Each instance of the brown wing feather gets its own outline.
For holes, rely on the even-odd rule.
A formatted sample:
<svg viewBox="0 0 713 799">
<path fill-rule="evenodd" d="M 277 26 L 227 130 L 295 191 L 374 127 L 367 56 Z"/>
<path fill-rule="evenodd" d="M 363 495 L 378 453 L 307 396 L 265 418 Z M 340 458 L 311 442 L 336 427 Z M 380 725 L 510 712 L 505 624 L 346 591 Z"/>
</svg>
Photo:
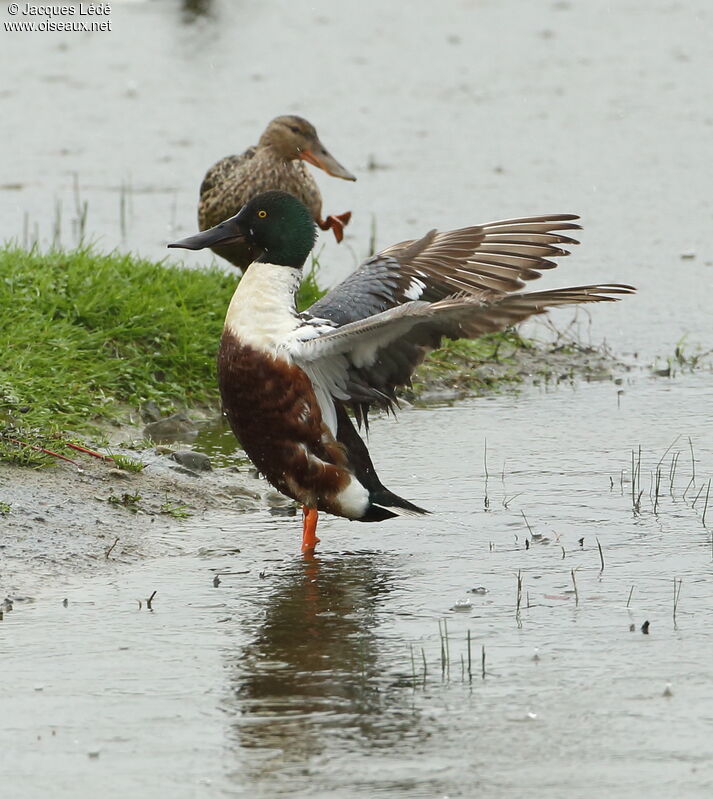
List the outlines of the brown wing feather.
<svg viewBox="0 0 713 799">
<path fill-rule="evenodd" d="M 311 313 L 331 320 L 337 324 L 346 324 L 388 309 L 414 298 L 434 302 L 459 292 L 497 291 L 504 294 L 516 291 L 556 265 L 551 259 L 569 254 L 565 247 L 576 245 L 576 240 L 557 231 L 579 229 L 575 215 L 560 214 L 499 221 L 440 233 L 434 230 L 417 240 L 404 241 L 386 248 L 365 262 L 351 275 L 310 308 Z"/>
<path fill-rule="evenodd" d="M 557 265 L 548 258 L 569 254 L 567 250 L 551 246 L 556 243 L 577 244 L 576 240 L 558 235 L 553 231 L 581 229 L 573 220 L 578 216 L 566 214 L 498 221 L 441 233 L 432 231 L 420 240 L 402 243 L 388 248 L 380 254 L 394 256 L 401 265 L 403 273 L 412 278 L 425 275 L 444 287 L 452 283 L 455 290 L 464 283 L 475 289 L 496 289 L 509 292 L 524 287 L 525 281 L 540 278 L 540 270 L 553 269 Z M 505 248 L 501 247 L 503 233 L 510 237 Z M 531 237 L 545 235 L 546 241 L 540 242 Z"/>
</svg>

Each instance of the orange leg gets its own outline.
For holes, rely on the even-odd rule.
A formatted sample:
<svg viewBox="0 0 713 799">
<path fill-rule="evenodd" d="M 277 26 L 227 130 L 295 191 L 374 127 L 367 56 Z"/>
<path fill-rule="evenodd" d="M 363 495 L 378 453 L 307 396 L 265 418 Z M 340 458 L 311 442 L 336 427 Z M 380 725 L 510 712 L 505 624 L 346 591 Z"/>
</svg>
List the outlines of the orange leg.
<svg viewBox="0 0 713 799">
<path fill-rule="evenodd" d="M 316 530 L 318 518 L 318 512 L 316 508 L 310 508 L 303 505 L 303 528 L 302 553 L 313 553 L 317 543 L 321 540 L 316 537 Z"/>
<path fill-rule="evenodd" d="M 342 241 L 343 237 L 343 230 L 350 220 L 352 212 L 348 211 L 338 215 L 329 215 L 324 220 L 318 219 L 317 223 L 321 229 L 326 230 L 333 229 L 335 238 L 338 243 Z"/>
</svg>

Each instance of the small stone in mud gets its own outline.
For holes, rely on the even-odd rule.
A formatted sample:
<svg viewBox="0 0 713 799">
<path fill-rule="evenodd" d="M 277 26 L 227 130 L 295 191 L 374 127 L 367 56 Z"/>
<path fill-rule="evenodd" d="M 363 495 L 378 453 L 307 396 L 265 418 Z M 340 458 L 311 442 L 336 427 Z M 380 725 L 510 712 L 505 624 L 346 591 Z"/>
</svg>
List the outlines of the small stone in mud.
<svg viewBox="0 0 713 799">
<path fill-rule="evenodd" d="M 107 471 L 108 475 L 114 478 L 127 480 L 130 476 L 128 472 L 116 468 L 112 468 Z"/>
<path fill-rule="evenodd" d="M 64 598 L 62 603 L 63 607 L 67 608 L 69 603 L 67 598 Z"/>
<path fill-rule="evenodd" d="M 218 588 L 221 583 L 221 581 L 218 575 L 215 575 L 213 581 L 213 587 L 214 587 Z"/>
<path fill-rule="evenodd" d="M 179 412 L 168 417 L 146 424 L 143 431 L 144 435 L 152 440 L 159 441 L 166 439 L 170 440 L 174 438 L 197 432 L 197 427 L 185 412 Z"/>
<path fill-rule="evenodd" d="M 277 492 L 271 491 L 264 496 L 264 498 L 270 508 L 271 515 L 280 516 L 292 516 L 296 515 L 297 507 L 294 501 Z"/>
<path fill-rule="evenodd" d="M 488 593 L 488 591 L 485 587 L 481 586 L 479 586 L 474 588 L 470 589 L 469 593 L 483 595 L 487 593 Z"/>
<path fill-rule="evenodd" d="M 641 628 L 641 632 L 646 635 L 650 634 L 649 633 L 650 622 L 647 620 L 642 624 Z"/>
<path fill-rule="evenodd" d="M 695 251 L 693 250 L 688 250 L 681 253 L 680 258 L 686 260 L 690 260 L 695 259 L 696 255 Z"/>
<path fill-rule="evenodd" d="M 194 471 L 211 471 L 212 469 L 210 458 L 203 453 L 190 450 L 180 450 L 171 453 L 170 458 L 185 467 Z"/>
</svg>

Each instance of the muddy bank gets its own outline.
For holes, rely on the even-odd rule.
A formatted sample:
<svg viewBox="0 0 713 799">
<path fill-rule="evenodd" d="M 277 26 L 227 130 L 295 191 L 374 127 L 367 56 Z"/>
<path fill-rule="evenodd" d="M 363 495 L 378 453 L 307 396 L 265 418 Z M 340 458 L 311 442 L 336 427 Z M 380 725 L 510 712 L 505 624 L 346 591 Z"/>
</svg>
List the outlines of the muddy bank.
<svg viewBox="0 0 713 799">
<path fill-rule="evenodd" d="M 61 461 L 50 467 L 35 469 L 0 465 L 0 499 L 10 507 L 0 519 L 2 564 L 0 575 L 0 595 L 14 597 L 31 596 L 42 584 L 84 571 L 93 574 L 144 559 L 177 552 L 180 545 L 175 540 L 169 544 L 164 535 L 182 518 L 199 518 L 209 510 L 223 509 L 228 515 L 269 508 L 278 513 L 291 512 L 289 502 L 256 477 L 249 467 L 225 466 L 201 472 L 186 468 L 166 455 L 146 449 L 139 457 L 147 466 L 138 473 L 124 471 L 90 457 L 79 457 L 80 467 Z"/>
</svg>

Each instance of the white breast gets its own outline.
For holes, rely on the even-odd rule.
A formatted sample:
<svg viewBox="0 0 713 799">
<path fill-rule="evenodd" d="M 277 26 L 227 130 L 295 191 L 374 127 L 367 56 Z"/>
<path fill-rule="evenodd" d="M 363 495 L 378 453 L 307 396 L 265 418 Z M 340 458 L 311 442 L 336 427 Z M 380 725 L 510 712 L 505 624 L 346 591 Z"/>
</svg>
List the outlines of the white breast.
<svg viewBox="0 0 713 799">
<path fill-rule="evenodd" d="M 300 323 L 295 311 L 294 296 L 301 279 L 301 269 L 266 263 L 255 262 L 247 270 L 241 279 L 230 303 L 224 326 L 243 343 L 263 352 L 275 353 Z"/>
</svg>

